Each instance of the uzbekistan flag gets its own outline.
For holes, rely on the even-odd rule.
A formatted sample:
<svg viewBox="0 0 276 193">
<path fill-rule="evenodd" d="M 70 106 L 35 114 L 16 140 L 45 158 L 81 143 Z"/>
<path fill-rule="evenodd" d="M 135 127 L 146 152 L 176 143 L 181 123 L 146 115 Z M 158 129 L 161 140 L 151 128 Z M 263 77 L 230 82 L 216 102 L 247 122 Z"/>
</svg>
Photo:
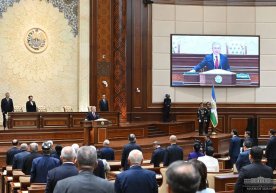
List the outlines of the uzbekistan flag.
<svg viewBox="0 0 276 193">
<path fill-rule="evenodd" d="M 210 119 L 214 128 L 216 128 L 218 124 L 218 116 L 217 111 L 216 100 L 215 91 L 214 84 L 212 88 L 211 104 L 211 112 Z"/>
</svg>

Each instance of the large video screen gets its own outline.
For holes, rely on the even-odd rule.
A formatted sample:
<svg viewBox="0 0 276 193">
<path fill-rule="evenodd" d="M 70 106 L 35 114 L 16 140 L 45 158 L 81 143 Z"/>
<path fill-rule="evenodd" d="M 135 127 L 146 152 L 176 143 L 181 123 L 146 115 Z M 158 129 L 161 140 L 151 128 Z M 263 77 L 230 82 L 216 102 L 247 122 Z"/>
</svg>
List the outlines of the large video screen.
<svg viewBox="0 0 276 193">
<path fill-rule="evenodd" d="M 171 36 L 171 86 L 175 87 L 196 86 L 208 86 L 237 87 L 260 87 L 260 36 L 224 35 L 195 35 L 173 34 Z"/>
</svg>

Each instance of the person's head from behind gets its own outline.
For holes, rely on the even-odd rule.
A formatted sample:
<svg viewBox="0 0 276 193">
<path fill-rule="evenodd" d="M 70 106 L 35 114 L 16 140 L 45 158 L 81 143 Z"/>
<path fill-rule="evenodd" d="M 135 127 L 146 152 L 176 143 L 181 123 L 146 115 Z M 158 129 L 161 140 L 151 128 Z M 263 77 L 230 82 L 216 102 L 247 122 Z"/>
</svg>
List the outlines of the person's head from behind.
<svg viewBox="0 0 276 193">
<path fill-rule="evenodd" d="M 175 135 L 171 135 L 169 139 L 171 144 L 176 144 L 177 140 L 177 137 Z"/>
<path fill-rule="evenodd" d="M 17 139 L 13 139 L 12 141 L 12 145 L 15 146 L 17 146 L 19 142 L 18 141 Z"/>
<path fill-rule="evenodd" d="M 105 141 L 104 139 L 103 146 L 105 147 L 109 147 L 110 142 L 107 138 Z"/>
<path fill-rule="evenodd" d="M 61 156 L 60 156 L 62 161 L 64 162 L 62 163 L 67 162 L 73 162 L 74 164 L 76 157 L 75 149 L 71 146 L 67 146 L 63 148 L 61 152 Z"/>
<path fill-rule="evenodd" d="M 245 131 L 244 136 L 246 138 L 250 138 L 251 136 L 251 132 L 249 131 Z"/>
<path fill-rule="evenodd" d="M 201 146 L 199 142 L 195 142 L 193 146 L 195 152 L 199 152 L 201 147 Z"/>
<path fill-rule="evenodd" d="M 213 156 L 214 154 L 214 148 L 210 146 L 208 146 L 206 150 L 206 155 L 209 156 Z"/>
<path fill-rule="evenodd" d="M 129 134 L 128 138 L 129 142 L 134 143 L 136 142 L 136 138 L 135 134 Z"/>
<path fill-rule="evenodd" d="M 201 179 L 200 175 L 198 171 L 190 162 L 180 161 L 176 161 L 171 164 L 168 168 L 166 172 L 167 181 L 168 187 L 168 193 L 194 193 L 197 191 L 200 184 Z"/>
<path fill-rule="evenodd" d="M 255 162 L 261 162 L 263 154 L 263 149 L 257 146 L 255 146 L 251 148 L 249 156 L 250 160 L 254 161 Z"/>
<path fill-rule="evenodd" d="M 25 151 L 29 150 L 28 149 L 28 145 L 26 143 L 22 143 L 20 147 L 20 150 Z"/>
<path fill-rule="evenodd" d="M 45 141 L 47 142 L 42 143 L 42 151 L 44 155 L 50 155 L 51 151 L 51 147 L 52 147 L 50 142 L 49 141 Z"/>
<path fill-rule="evenodd" d="M 38 144 L 36 143 L 31 143 L 30 146 L 30 151 L 36 153 L 34 152 L 38 152 Z"/>
<path fill-rule="evenodd" d="M 83 146 L 78 150 L 77 155 L 77 163 L 79 170 L 94 170 L 94 169 L 97 165 L 97 155 L 96 148 L 94 148 L 90 146 Z"/>
<path fill-rule="evenodd" d="M 51 140 L 46 141 L 50 144 L 51 148 L 53 148 L 54 142 Z"/>
<path fill-rule="evenodd" d="M 231 135 L 235 135 L 238 136 L 238 132 L 237 129 L 232 129 L 231 134 Z"/>
<path fill-rule="evenodd" d="M 276 132 L 276 130 L 274 129 L 270 129 L 269 132 L 270 137 L 271 136 L 275 136 Z"/>
<path fill-rule="evenodd" d="M 75 151 L 75 153 L 77 153 L 79 149 L 79 145 L 75 143 L 71 145 L 73 146 L 72 147 Z"/>
<path fill-rule="evenodd" d="M 216 42 L 213 42 L 212 45 L 212 50 L 214 55 L 219 55 L 221 51 L 221 47 L 220 43 Z"/>
<path fill-rule="evenodd" d="M 252 146 L 252 142 L 250 140 L 246 139 L 245 140 L 243 143 L 243 146 L 244 150 L 247 150 L 251 148 Z"/>
<path fill-rule="evenodd" d="M 29 101 L 32 101 L 33 100 L 33 96 L 31 95 L 29 96 L 28 97 Z"/>
<path fill-rule="evenodd" d="M 158 141 L 154 141 L 153 144 L 154 149 L 158 148 L 159 146 L 160 148 L 160 142 Z"/>
<path fill-rule="evenodd" d="M 136 150 L 132 150 L 129 154 L 128 159 L 129 164 L 132 165 L 136 165 L 140 166 L 142 164 L 143 160 L 143 155 L 141 151 L 134 149 Z"/>
<path fill-rule="evenodd" d="M 201 178 L 200 183 L 198 190 L 199 191 L 201 191 L 207 188 L 207 182 L 206 184 L 207 178 L 207 169 L 206 165 L 202 162 L 196 159 L 193 159 L 189 161 L 189 162 L 193 163 L 192 164 L 196 169 L 196 171 L 197 169 L 199 173 Z"/>
<path fill-rule="evenodd" d="M 55 150 L 58 155 L 61 155 L 62 147 L 63 146 L 59 144 L 55 146 Z"/>
</svg>

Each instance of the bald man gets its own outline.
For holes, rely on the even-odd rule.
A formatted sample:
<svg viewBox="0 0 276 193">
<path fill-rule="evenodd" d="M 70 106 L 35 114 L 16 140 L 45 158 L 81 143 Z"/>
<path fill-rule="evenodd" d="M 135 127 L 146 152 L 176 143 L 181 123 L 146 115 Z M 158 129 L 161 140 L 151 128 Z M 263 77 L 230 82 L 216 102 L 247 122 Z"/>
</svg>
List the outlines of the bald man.
<svg viewBox="0 0 276 193">
<path fill-rule="evenodd" d="M 177 144 L 177 137 L 175 135 L 171 135 L 169 139 L 171 144 L 171 145 L 167 147 L 164 155 L 164 166 L 168 166 L 175 161 L 182 160 L 183 160 L 183 149 L 179 146 Z"/>
</svg>

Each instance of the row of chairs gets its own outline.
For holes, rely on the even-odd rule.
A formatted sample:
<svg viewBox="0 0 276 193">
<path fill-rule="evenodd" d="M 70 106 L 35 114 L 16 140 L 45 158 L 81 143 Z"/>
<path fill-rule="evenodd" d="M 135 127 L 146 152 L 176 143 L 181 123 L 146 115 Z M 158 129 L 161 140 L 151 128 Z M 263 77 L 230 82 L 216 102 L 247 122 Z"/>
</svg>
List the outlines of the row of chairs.
<svg viewBox="0 0 276 193">
<path fill-rule="evenodd" d="M 46 106 L 37 106 L 37 112 L 47 112 L 47 110 Z M 62 107 L 64 111 L 65 112 L 73 112 L 73 110 L 72 106 L 64 106 Z M 21 106 L 16 105 L 18 106 L 14 106 L 14 112 L 23 112 L 23 107 Z"/>
</svg>

